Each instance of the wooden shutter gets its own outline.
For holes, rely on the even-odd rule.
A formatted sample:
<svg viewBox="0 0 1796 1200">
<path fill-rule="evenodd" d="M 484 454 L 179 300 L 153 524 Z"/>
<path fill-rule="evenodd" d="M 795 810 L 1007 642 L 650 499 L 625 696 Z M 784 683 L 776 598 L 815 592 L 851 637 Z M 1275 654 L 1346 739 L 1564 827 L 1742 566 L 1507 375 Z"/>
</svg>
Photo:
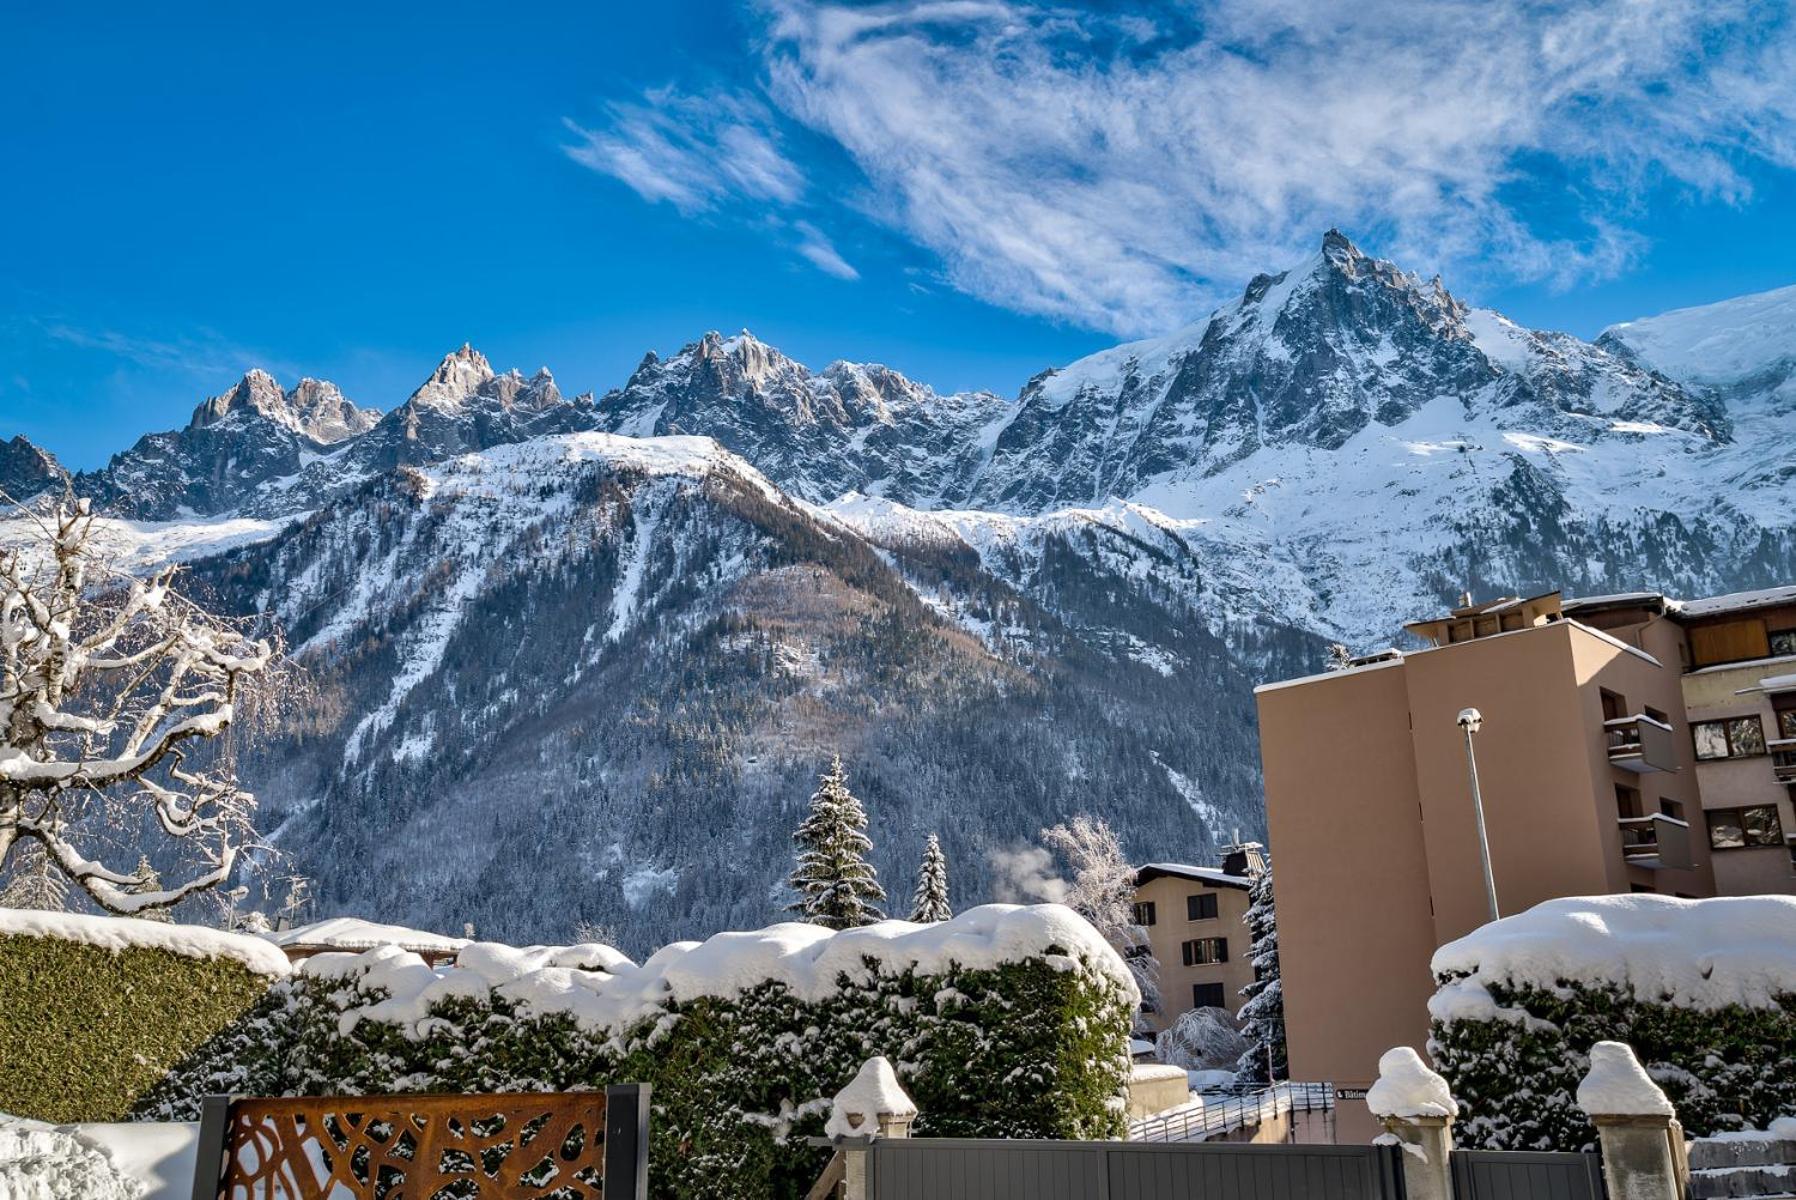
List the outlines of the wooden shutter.
<svg viewBox="0 0 1796 1200">
<path fill-rule="evenodd" d="M 1769 642 L 1763 619 L 1752 619 L 1690 628 L 1689 635 L 1693 664 L 1698 667 L 1717 663 L 1750 660 L 1769 656 Z"/>
</svg>

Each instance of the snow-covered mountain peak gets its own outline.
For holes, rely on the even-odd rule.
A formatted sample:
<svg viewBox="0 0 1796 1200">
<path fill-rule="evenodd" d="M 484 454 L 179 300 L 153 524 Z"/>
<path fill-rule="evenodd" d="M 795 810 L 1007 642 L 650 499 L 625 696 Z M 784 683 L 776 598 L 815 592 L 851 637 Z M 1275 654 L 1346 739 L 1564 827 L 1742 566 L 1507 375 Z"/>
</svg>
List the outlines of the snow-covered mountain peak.
<svg viewBox="0 0 1796 1200">
<path fill-rule="evenodd" d="M 458 408 L 496 376 L 484 354 L 465 342 L 462 347 L 446 355 L 426 381 L 409 397 L 407 404 L 412 407 L 451 410 Z"/>
<path fill-rule="evenodd" d="M 1796 285 L 1707 305 L 1669 311 L 1660 315 L 1613 325 L 1602 334 L 1597 344 L 1619 347 L 1646 365 L 1674 379 L 1727 387 L 1754 386 L 1768 391 L 1781 385 L 1796 398 Z"/>
<path fill-rule="evenodd" d="M 361 408 L 349 401 L 333 382 L 304 377 L 292 390 L 284 391 L 273 376 L 259 368 L 252 368 L 233 388 L 201 403 L 194 411 L 188 428 L 197 430 L 255 416 L 324 446 L 362 433 L 373 426 L 381 416 L 379 410 Z"/>
</svg>

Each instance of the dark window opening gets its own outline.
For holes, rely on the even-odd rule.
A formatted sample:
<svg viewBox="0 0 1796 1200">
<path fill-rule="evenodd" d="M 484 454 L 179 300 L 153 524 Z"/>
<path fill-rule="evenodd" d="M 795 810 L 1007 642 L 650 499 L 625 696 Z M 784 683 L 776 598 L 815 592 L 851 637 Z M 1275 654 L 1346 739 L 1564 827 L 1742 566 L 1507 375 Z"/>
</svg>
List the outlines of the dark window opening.
<svg viewBox="0 0 1796 1200">
<path fill-rule="evenodd" d="M 1133 907 L 1133 918 L 1136 925 L 1145 927 L 1156 925 L 1156 902 L 1136 902 Z"/>
<path fill-rule="evenodd" d="M 1188 940 L 1182 943 L 1183 965 L 1188 966 L 1218 964 L 1228 962 L 1228 938 L 1203 938 Z"/>
<path fill-rule="evenodd" d="M 1224 984 L 1219 983 L 1201 983 L 1193 985 L 1193 1008 L 1226 1008 Z"/>
<path fill-rule="evenodd" d="M 1218 913 L 1218 899 L 1215 893 L 1190 894 L 1187 899 L 1188 919 L 1192 921 L 1217 918 Z"/>
</svg>

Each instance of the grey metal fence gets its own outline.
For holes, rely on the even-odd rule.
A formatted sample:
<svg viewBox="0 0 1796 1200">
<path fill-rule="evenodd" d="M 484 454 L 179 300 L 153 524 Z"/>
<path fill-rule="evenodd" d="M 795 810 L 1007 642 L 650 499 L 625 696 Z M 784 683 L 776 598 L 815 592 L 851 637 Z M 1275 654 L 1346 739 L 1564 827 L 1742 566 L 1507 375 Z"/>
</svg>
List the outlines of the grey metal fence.
<svg viewBox="0 0 1796 1200">
<path fill-rule="evenodd" d="M 1599 1154 L 1585 1153 L 1455 1150 L 1451 1155 L 1450 1164 L 1456 1200 L 1603 1200 L 1605 1193 Z"/>
<path fill-rule="evenodd" d="M 1332 1083 L 1282 1082 L 1262 1088 L 1231 1095 L 1207 1095 L 1175 1109 L 1131 1121 L 1127 1140 L 1139 1142 L 1175 1142 L 1200 1141 L 1295 1112 L 1332 1112 L 1335 1088 Z"/>
<path fill-rule="evenodd" d="M 926 1138 L 878 1140 L 870 1149 L 871 1200 L 1402 1200 L 1400 1150 L 1386 1146 L 1342 1146 L 1097 1142 Z"/>
</svg>

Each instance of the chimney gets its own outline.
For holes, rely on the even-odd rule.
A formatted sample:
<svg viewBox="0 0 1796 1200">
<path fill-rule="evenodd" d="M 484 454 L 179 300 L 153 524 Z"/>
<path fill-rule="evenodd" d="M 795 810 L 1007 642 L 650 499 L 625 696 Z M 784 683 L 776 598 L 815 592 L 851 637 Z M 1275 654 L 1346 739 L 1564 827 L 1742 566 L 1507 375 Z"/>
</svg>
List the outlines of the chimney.
<svg viewBox="0 0 1796 1200">
<path fill-rule="evenodd" d="M 1225 874 L 1252 879 L 1263 873 L 1266 868 L 1263 845 L 1257 842 L 1239 842 L 1225 847 L 1221 869 Z"/>
</svg>

